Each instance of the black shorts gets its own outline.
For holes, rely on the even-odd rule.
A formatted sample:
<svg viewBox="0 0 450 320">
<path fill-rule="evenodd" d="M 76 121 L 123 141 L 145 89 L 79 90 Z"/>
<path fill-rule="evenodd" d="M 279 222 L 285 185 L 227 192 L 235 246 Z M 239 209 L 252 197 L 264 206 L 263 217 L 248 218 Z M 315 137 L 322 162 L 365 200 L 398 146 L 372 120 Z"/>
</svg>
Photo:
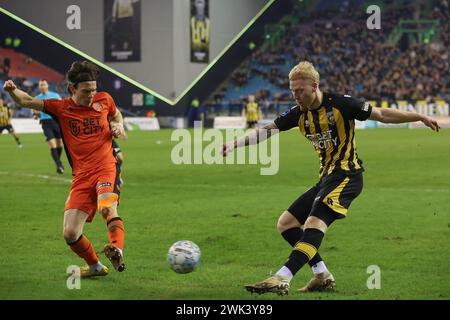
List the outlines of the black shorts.
<svg viewBox="0 0 450 320">
<path fill-rule="evenodd" d="M 291 205 L 287 210 L 303 225 L 310 215 L 318 217 L 328 225 L 332 223 L 335 219 L 345 218 L 349 207 L 352 201 L 361 193 L 363 186 L 363 180 L 362 173 L 354 175 L 349 175 L 339 172 L 335 172 L 330 175 L 323 178 L 318 183 L 303 194 L 296 200 Z"/>
<path fill-rule="evenodd" d="M 52 139 L 61 139 L 61 135 L 60 128 L 58 124 L 55 120 L 42 120 L 41 123 L 44 134 L 46 138 L 46 142 Z"/>
<path fill-rule="evenodd" d="M 0 126 L 0 134 L 2 134 L 4 130 L 6 130 L 10 133 L 14 132 L 14 130 L 12 126 L 13 125 L 7 125 L 5 126 Z"/>
<path fill-rule="evenodd" d="M 122 153 L 122 151 L 120 147 L 117 142 L 113 139 L 112 143 L 113 153 L 114 157 L 118 157 L 117 156 L 121 151 Z"/>
</svg>

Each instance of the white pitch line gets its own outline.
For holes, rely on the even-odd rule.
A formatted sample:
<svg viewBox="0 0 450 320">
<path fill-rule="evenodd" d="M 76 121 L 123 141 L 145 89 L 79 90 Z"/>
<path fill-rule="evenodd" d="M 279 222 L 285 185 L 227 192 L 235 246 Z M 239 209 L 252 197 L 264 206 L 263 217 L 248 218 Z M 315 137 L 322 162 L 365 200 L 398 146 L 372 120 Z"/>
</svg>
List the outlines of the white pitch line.
<svg viewBox="0 0 450 320">
<path fill-rule="evenodd" d="M 16 173 L 0 171 L 0 175 L 6 175 L 13 176 L 26 177 L 37 178 L 46 180 L 61 181 L 59 182 L 69 183 L 69 185 L 72 181 L 71 179 L 67 179 L 63 178 L 55 177 L 45 175 L 26 173 Z"/>
</svg>

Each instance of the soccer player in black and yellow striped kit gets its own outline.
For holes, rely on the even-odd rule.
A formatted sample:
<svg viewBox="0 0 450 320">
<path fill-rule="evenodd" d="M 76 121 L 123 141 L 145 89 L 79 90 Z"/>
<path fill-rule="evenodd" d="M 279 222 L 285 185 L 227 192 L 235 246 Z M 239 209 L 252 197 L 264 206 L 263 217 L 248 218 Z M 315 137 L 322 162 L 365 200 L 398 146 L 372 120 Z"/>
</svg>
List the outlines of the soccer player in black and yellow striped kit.
<svg viewBox="0 0 450 320">
<path fill-rule="evenodd" d="M 247 128 L 254 128 L 257 124 L 258 122 L 261 118 L 261 110 L 257 102 L 255 102 L 255 96 L 253 95 L 249 95 L 248 98 L 248 102 L 244 107 L 242 111 L 243 116 L 246 118 L 247 126 Z"/>
<path fill-rule="evenodd" d="M 288 260 L 276 274 L 262 281 L 244 286 L 248 291 L 259 293 L 273 292 L 282 295 L 288 293 L 290 281 L 297 272 L 308 262 L 312 267 L 315 276 L 299 291 L 304 292 L 334 289 L 335 281 L 318 252 L 321 242 L 328 227 L 336 220 L 346 217 L 351 202 L 361 193 L 363 185 L 362 162 L 356 151 L 355 136 L 355 119 L 363 121 L 369 119 L 387 123 L 399 123 L 420 121 L 435 131 L 439 131 L 438 123 L 432 118 L 413 112 L 404 112 L 392 109 L 372 107 L 369 103 L 349 96 L 323 92 L 319 89 L 320 75 L 311 63 L 304 61 L 294 67 L 289 74 L 290 88 L 297 105 L 281 115 L 272 123 L 262 128 L 249 132 L 246 136 L 223 145 L 222 152 L 225 156 L 236 148 L 248 145 L 254 141 L 258 143 L 276 133 L 298 127 L 301 134 L 309 140 L 315 149 L 320 159 L 319 182 L 294 201 L 287 210 L 283 212 L 278 221 L 277 227 L 282 236 L 293 248 Z M 260 139 L 259 130 L 266 130 L 267 134 Z"/>
<path fill-rule="evenodd" d="M 1 135 L 4 130 L 7 130 L 14 138 L 19 148 L 22 148 L 23 146 L 20 141 L 19 137 L 16 134 L 13 127 L 12 128 L 11 120 L 12 114 L 10 109 L 4 103 L 3 99 L 1 97 L 0 99 L 0 133 Z"/>
</svg>

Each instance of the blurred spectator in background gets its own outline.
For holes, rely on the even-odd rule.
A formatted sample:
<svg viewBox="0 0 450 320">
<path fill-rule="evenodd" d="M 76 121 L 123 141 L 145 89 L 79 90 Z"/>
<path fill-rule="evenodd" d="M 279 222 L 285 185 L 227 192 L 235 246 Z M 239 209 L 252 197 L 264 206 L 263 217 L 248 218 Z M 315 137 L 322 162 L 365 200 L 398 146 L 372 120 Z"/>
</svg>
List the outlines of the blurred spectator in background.
<svg viewBox="0 0 450 320">
<path fill-rule="evenodd" d="M 269 108 L 270 104 L 269 100 L 264 96 L 262 96 L 262 98 L 260 100 L 260 105 L 261 111 L 264 116 L 264 119 L 267 119 L 268 117 Z"/>
<path fill-rule="evenodd" d="M 0 134 L 2 134 L 4 130 L 6 130 L 12 135 L 16 142 L 19 148 L 22 149 L 23 147 L 18 136 L 17 136 L 11 123 L 11 119 L 13 114 L 12 110 L 5 104 L 3 99 L 0 96 Z"/>
<path fill-rule="evenodd" d="M 247 103 L 242 110 L 242 114 L 246 119 L 247 124 L 247 128 L 254 128 L 258 122 L 261 118 L 261 111 L 259 106 L 255 101 L 255 96 L 253 95 L 249 95 L 248 97 L 248 101 Z"/>
<path fill-rule="evenodd" d="M 200 101 L 198 97 L 195 97 L 191 102 L 190 106 L 188 110 L 188 126 L 190 127 L 194 127 L 194 122 L 200 120 L 200 114 L 199 109 L 200 105 Z"/>
<path fill-rule="evenodd" d="M 10 59 L 9 57 L 5 57 L 3 60 L 3 72 L 7 79 L 9 77 L 10 65 Z"/>
</svg>

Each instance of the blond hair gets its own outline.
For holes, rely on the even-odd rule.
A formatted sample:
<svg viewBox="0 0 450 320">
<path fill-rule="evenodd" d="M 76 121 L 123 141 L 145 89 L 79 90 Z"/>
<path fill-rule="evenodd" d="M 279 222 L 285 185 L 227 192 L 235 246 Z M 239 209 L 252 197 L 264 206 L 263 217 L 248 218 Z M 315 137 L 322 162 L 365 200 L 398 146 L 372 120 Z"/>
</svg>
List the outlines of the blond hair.
<svg viewBox="0 0 450 320">
<path fill-rule="evenodd" d="M 318 72 L 315 68 L 313 64 L 307 61 L 302 61 L 292 68 L 289 74 L 289 80 L 293 80 L 306 79 L 310 80 L 319 84 L 320 80 L 320 76 Z"/>
</svg>

